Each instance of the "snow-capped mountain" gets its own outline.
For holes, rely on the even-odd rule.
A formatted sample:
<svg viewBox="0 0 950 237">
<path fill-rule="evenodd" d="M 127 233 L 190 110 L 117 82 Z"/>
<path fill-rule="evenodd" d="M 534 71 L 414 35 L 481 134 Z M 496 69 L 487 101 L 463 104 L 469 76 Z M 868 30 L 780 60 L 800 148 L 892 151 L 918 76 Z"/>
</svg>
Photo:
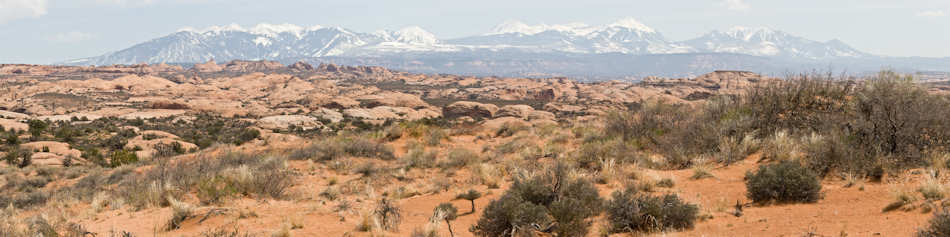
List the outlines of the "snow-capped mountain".
<svg viewBox="0 0 950 237">
<path fill-rule="evenodd" d="M 495 27 L 492 33 L 476 36 L 454 39 L 447 42 L 455 44 L 473 46 L 481 48 L 498 48 L 505 47 L 536 52 L 560 52 L 593 54 L 612 53 L 635 54 L 654 54 L 691 52 L 690 50 L 677 44 L 672 43 L 659 32 L 632 18 L 626 18 L 613 23 L 601 26 L 591 26 L 581 23 L 574 23 L 559 25 L 530 25 L 516 21 L 507 21 Z"/>
<path fill-rule="evenodd" d="M 682 44 L 686 45 L 698 52 L 738 53 L 758 56 L 779 57 L 797 59 L 813 59 L 818 60 L 840 58 L 854 58 L 869 57 L 873 55 L 859 51 L 838 40 L 833 40 L 826 42 L 819 42 L 792 35 L 784 32 L 764 27 L 734 27 L 726 31 L 713 31 L 698 38 L 682 42 Z"/>
<path fill-rule="evenodd" d="M 490 74 L 503 71 L 507 75 L 539 75 L 551 72 L 555 75 L 624 76 L 636 74 L 671 75 L 721 69 L 778 72 L 835 65 L 854 70 L 877 70 L 883 67 L 916 68 L 922 70 L 950 70 L 950 59 L 895 58 L 871 55 L 857 50 L 838 40 L 819 42 L 768 28 L 735 27 L 724 31 L 713 31 L 694 39 L 679 41 L 668 39 L 657 30 L 632 18 L 627 18 L 603 25 L 590 25 L 582 23 L 532 25 L 517 21 L 507 21 L 494 27 L 489 33 L 453 39 L 441 39 L 420 27 L 408 27 L 393 31 L 387 30 L 364 33 L 338 27 L 259 24 L 248 28 L 235 25 L 209 27 L 201 30 L 186 28 L 172 34 L 97 57 L 69 61 L 64 64 L 91 65 L 153 63 L 197 63 L 214 59 L 218 61 L 243 60 L 275 60 L 287 63 L 299 61 L 369 64 L 422 72 Z"/>
<path fill-rule="evenodd" d="M 374 48 L 381 52 L 393 52 L 438 50 L 439 41 L 435 36 L 419 27 L 409 27 L 396 31 L 380 31 L 372 33 L 363 33 L 355 32 L 339 27 L 324 27 L 320 26 L 304 27 L 287 24 L 278 25 L 260 24 L 248 29 L 237 25 L 215 26 L 201 30 L 185 28 L 173 34 L 136 45 L 130 48 L 101 56 L 75 61 L 80 64 L 102 65 L 107 64 L 166 63 L 179 63 L 202 62 L 212 59 L 226 60 L 241 59 L 255 60 L 266 59 L 338 56 L 360 52 L 365 48 Z"/>
</svg>

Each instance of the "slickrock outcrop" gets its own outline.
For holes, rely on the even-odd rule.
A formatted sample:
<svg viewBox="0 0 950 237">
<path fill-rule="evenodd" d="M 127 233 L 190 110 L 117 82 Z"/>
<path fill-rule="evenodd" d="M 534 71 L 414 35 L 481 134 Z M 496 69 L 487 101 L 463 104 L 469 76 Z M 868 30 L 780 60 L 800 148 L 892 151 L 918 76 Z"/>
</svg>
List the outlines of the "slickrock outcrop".
<svg viewBox="0 0 950 237">
<path fill-rule="evenodd" d="M 287 129 L 291 127 L 297 127 L 305 129 L 310 129 L 319 128 L 323 127 L 323 124 L 319 122 L 317 118 L 309 116 L 301 115 L 279 115 L 275 116 L 270 116 L 262 118 L 258 120 L 258 126 L 264 129 Z"/>
<path fill-rule="evenodd" d="M 491 104 L 485 104 L 476 102 L 466 101 L 458 101 L 447 106 L 443 108 L 443 116 L 447 118 L 455 118 L 459 117 L 466 116 L 476 119 L 487 118 L 492 118 L 498 110 L 498 106 Z"/>
</svg>

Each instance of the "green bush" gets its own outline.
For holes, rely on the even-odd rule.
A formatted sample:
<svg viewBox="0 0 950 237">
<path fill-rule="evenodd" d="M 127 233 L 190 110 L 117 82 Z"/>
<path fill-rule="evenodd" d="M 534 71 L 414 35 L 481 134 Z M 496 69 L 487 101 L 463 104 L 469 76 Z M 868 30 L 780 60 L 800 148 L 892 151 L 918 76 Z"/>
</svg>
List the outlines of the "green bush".
<svg viewBox="0 0 950 237">
<path fill-rule="evenodd" d="M 798 202 L 810 203 L 818 201 L 821 197 L 821 184 L 816 174 L 796 161 L 785 160 L 781 162 L 760 167 L 756 172 L 750 172 L 746 174 L 747 197 L 756 202 L 762 203 L 764 202 L 775 201 L 783 203 Z"/>
<path fill-rule="evenodd" d="M 118 167 L 127 164 L 131 164 L 135 163 L 139 161 L 139 159 L 135 152 L 122 149 L 124 150 L 117 150 L 113 152 L 110 156 L 110 163 L 111 167 Z"/>
<path fill-rule="evenodd" d="M 8 150 L 4 157 L 4 159 L 7 163 L 11 165 L 15 165 L 21 168 L 28 166 L 32 163 L 32 158 L 33 152 L 29 149 L 24 149 L 18 146 Z"/>
<path fill-rule="evenodd" d="M 693 228 L 699 210 L 696 205 L 684 202 L 675 194 L 668 194 L 658 197 L 638 193 L 634 190 L 616 191 L 612 194 L 612 199 L 607 202 L 606 207 L 610 233 L 632 232 L 663 232 L 671 230 L 680 230 Z"/>
<path fill-rule="evenodd" d="M 476 235 L 485 236 L 500 236 L 506 233 L 531 230 L 546 232 L 551 230 L 561 236 L 581 236 L 586 235 L 591 224 L 589 218 L 600 213 L 603 202 L 592 182 L 582 178 L 567 178 L 568 167 L 558 164 L 550 169 L 533 177 L 524 179 L 516 178 L 513 184 L 500 199 L 492 201 L 485 209 L 482 216 L 472 230 Z M 557 223 L 556 229 L 551 225 L 552 221 Z"/>
<path fill-rule="evenodd" d="M 532 225 L 547 226 L 554 220 L 548 215 L 545 207 L 526 201 L 516 194 L 507 193 L 498 199 L 492 200 L 484 210 L 476 225 L 471 230 L 476 236 L 521 236 L 520 233 L 528 233 Z"/>
</svg>

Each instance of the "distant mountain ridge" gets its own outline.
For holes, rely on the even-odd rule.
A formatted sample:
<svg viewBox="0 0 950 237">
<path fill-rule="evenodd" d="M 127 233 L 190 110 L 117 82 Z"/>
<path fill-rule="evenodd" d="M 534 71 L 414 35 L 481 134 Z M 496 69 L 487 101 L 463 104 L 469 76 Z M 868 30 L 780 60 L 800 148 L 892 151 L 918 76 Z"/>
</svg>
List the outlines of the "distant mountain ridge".
<svg viewBox="0 0 950 237">
<path fill-rule="evenodd" d="M 511 75 L 545 74 L 575 76 L 592 69 L 591 64 L 598 63 L 614 64 L 607 59 L 623 62 L 653 63 L 658 65 L 616 65 L 609 67 L 596 66 L 601 71 L 592 73 L 594 77 L 637 76 L 647 72 L 632 70 L 628 68 L 680 68 L 707 69 L 711 66 L 722 67 L 717 69 L 736 69 L 765 72 L 776 72 L 834 64 L 842 65 L 855 70 L 874 70 L 888 66 L 911 70 L 950 70 L 950 60 L 926 58 L 893 58 L 878 56 L 860 51 L 838 40 L 819 42 L 769 28 L 736 27 L 723 31 L 713 31 L 693 39 L 673 42 L 658 31 L 632 18 L 625 18 L 609 24 L 594 26 L 578 23 L 555 25 L 530 25 L 516 21 L 506 21 L 485 34 L 452 39 L 440 39 L 421 27 L 413 26 L 394 31 L 382 30 L 370 33 L 356 32 L 340 27 L 282 25 L 262 24 L 249 28 L 234 25 L 210 27 L 202 30 L 189 28 L 118 51 L 100 56 L 63 62 L 72 65 L 96 65 L 153 63 L 196 63 L 211 60 L 250 60 L 363 62 L 372 62 L 392 68 L 421 72 L 493 74 L 487 65 Z M 687 75 L 696 70 L 676 71 L 648 71 L 665 75 Z M 639 60 L 645 58 L 659 58 L 667 61 L 654 62 Z M 749 55 L 746 60 L 738 60 L 734 54 Z M 923 67 L 914 67 L 919 60 L 926 61 Z M 649 56 L 679 54 L 674 57 Z M 718 63 L 717 60 L 732 62 L 728 64 Z M 570 71 L 579 73 L 548 73 Z"/>
</svg>

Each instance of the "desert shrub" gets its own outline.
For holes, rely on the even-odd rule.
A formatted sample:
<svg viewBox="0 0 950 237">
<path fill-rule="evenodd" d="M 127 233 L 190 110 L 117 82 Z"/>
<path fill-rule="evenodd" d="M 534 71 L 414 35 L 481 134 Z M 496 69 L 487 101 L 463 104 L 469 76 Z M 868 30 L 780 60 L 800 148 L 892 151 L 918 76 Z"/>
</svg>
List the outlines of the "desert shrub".
<svg viewBox="0 0 950 237">
<path fill-rule="evenodd" d="M 524 136 L 520 136 L 514 138 L 510 141 L 497 146 L 494 148 L 496 153 L 500 155 L 509 154 L 528 148 L 534 145 L 532 138 Z"/>
<path fill-rule="evenodd" d="M 24 149 L 18 146 L 16 146 L 6 152 L 4 156 L 4 160 L 10 165 L 14 165 L 21 168 L 28 166 L 32 163 L 32 158 L 33 152 L 29 149 Z"/>
<path fill-rule="evenodd" d="M 809 203 L 818 201 L 820 198 L 821 184 L 816 174 L 796 161 L 785 160 L 774 164 L 771 164 L 760 167 L 756 172 L 750 172 L 746 174 L 746 178 L 747 196 L 754 202 L 762 202 L 775 201 L 784 203 L 793 202 L 800 202 Z"/>
<path fill-rule="evenodd" d="M 386 127 L 382 132 L 382 136 L 388 141 L 393 141 L 398 139 L 402 137 L 404 132 L 404 128 L 402 126 L 398 125 L 393 125 Z"/>
<path fill-rule="evenodd" d="M 232 228 L 226 228 L 222 227 L 216 227 L 202 232 L 197 236 L 204 237 L 250 237 L 255 236 L 251 234 L 243 232 L 236 227 Z"/>
<path fill-rule="evenodd" d="M 709 106 L 697 108 L 689 105 L 673 104 L 663 101 L 646 101 L 634 106 L 627 112 L 611 112 L 606 118 L 605 136 L 618 137 L 660 154 L 666 158 L 664 168 L 679 169 L 689 167 L 693 157 L 718 152 L 719 143 L 721 135 L 717 123 L 709 121 L 720 121 L 717 111 L 712 111 L 707 108 L 717 108 Z"/>
<path fill-rule="evenodd" d="M 343 151 L 350 155 L 362 157 L 376 158 L 384 160 L 391 160 L 395 158 L 393 150 L 391 147 L 383 143 L 381 143 L 364 138 L 356 137 L 358 138 L 346 139 L 344 143 Z"/>
<path fill-rule="evenodd" d="M 155 157 L 169 157 L 185 153 L 183 146 L 180 142 L 173 142 L 169 144 L 165 143 L 159 143 L 154 145 L 155 153 Z"/>
<path fill-rule="evenodd" d="M 867 177 L 878 180 L 883 176 L 883 163 L 874 154 L 870 154 L 865 151 L 859 146 L 855 144 L 856 140 L 854 138 L 840 132 L 828 132 L 820 142 L 811 142 L 804 145 L 801 149 L 804 154 L 803 161 L 806 166 L 820 176 L 823 177 L 829 174 L 842 173 L 848 173 L 860 178 Z"/>
<path fill-rule="evenodd" d="M 138 156 L 133 151 L 125 150 L 117 150 L 112 152 L 110 156 L 110 165 L 113 167 L 117 167 L 128 164 L 132 164 L 138 162 L 139 160 Z"/>
<path fill-rule="evenodd" d="M 473 151 L 463 148 L 454 148 L 449 151 L 444 162 L 439 163 L 439 166 L 445 168 L 455 168 L 467 166 L 479 162 L 481 159 L 479 155 Z"/>
<path fill-rule="evenodd" d="M 680 230 L 693 228 L 699 210 L 696 205 L 684 202 L 675 194 L 668 194 L 658 197 L 638 193 L 634 190 L 616 191 L 611 195 L 612 199 L 607 202 L 606 206 L 609 229 L 610 233 L 631 232 L 663 232 L 671 230 Z"/>
<path fill-rule="evenodd" d="M 432 128 L 428 129 L 425 135 L 425 139 L 426 145 L 431 146 L 438 146 L 438 145 L 442 143 L 440 142 L 448 137 L 448 135 L 443 129 L 439 128 Z"/>
<path fill-rule="evenodd" d="M 499 236 L 521 230 L 534 230 L 543 232 L 552 231 L 561 236 L 582 236 L 587 234 L 590 223 L 589 218 L 601 212 L 602 200 L 592 182 L 584 178 L 568 177 L 569 168 L 562 164 L 558 164 L 549 169 L 532 177 L 524 178 L 516 178 L 510 189 L 506 191 L 500 199 L 492 201 L 485 209 L 483 215 L 473 229 L 474 233 L 481 236 Z M 552 230 L 551 222 L 557 222 L 557 227 Z"/>
<path fill-rule="evenodd" d="M 412 168 L 431 168 L 435 166 L 438 153 L 437 151 L 425 151 L 425 149 L 421 147 L 410 149 L 408 153 L 402 159 L 406 166 Z"/>
<path fill-rule="evenodd" d="M 385 230 L 397 230 L 398 226 L 402 220 L 402 210 L 396 206 L 393 202 L 387 199 L 381 199 L 377 204 L 373 211 L 373 213 L 378 219 L 379 217 L 380 227 Z"/>
<path fill-rule="evenodd" d="M 571 157 L 578 167 L 595 171 L 602 171 L 602 167 L 603 161 L 612 159 L 627 162 L 637 162 L 637 157 L 632 155 L 637 149 L 633 145 L 626 143 L 619 138 L 604 140 L 598 139 L 585 142 L 573 153 Z"/>
<path fill-rule="evenodd" d="M 312 159 L 318 161 L 324 161 L 333 160 L 340 157 L 344 154 L 343 144 L 333 139 L 323 139 L 315 142 L 302 148 L 293 150 L 288 155 L 289 159 L 295 160 Z"/>
<path fill-rule="evenodd" d="M 150 205 L 157 206 L 168 205 L 166 197 L 170 196 L 175 197 L 194 191 L 201 193 L 202 201 L 206 201 L 227 197 L 230 193 L 261 198 L 282 198 L 293 183 L 293 174 L 287 167 L 283 158 L 244 153 L 227 152 L 222 155 L 215 157 L 200 156 L 192 159 L 170 162 L 166 160 L 159 160 L 158 164 L 141 174 L 130 174 L 121 181 L 116 192 L 117 196 L 126 199 L 134 208 L 142 208 Z"/>
<path fill-rule="evenodd" d="M 190 205 L 190 204 L 173 199 L 169 198 L 169 202 L 172 209 L 172 216 L 166 225 L 166 230 L 174 230 L 180 228 L 182 223 L 187 219 L 190 218 L 195 208 Z"/>
<path fill-rule="evenodd" d="M 491 201 L 484 211 L 477 223 L 471 230 L 476 236 L 522 236 L 518 234 L 529 233 L 531 225 L 547 226 L 554 220 L 548 215 L 545 207 L 526 201 L 516 194 L 507 193 L 498 199 Z"/>
<path fill-rule="evenodd" d="M 508 122 L 505 123 L 495 131 L 495 136 L 500 137 L 508 137 L 512 136 L 521 131 L 524 131 L 530 129 L 530 127 L 524 123 Z"/>
<path fill-rule="evenodd" d="M 45 130 L 49 128 L 49 123 L 45 122 L 47 121 L 33 119 L 28 121 L 29 132 L 31 133 L 32 139 L 36 139 L 40 137 Z"/>
<path fill-rule="evenodd" d="M 845 120 L 844 116 L 848 108 L 847 98 L 850 94 L 850 84 L 837 80 L 832 75 L 812 73 L 793 76 L 780 82 L 761 83 L 747 90 L 737 102 L 741 114 L 750 118 L 752 129 L 759 131 L 761 136 L 769 136 L 784 129 L 794 134 L 806 134 L 814 132 L 820 132 Z"/>
<path fill-rule="evenodd" d="M 944 210 L 942 211 L 934 212 L 934 217 L 930 220 L 928 224 L 925 228 L 918 230 L 915 236 L 922 237 L 931 237 L 950 236 L 950 211 Z"/>
<path fill-rule="evenodd" d="M 918 167 L 925 164 L 923 153 L 926 149 L 946 148 L 950 142 L 950 120 L 946 119 L 950 114 L 947 109 L 950 105 L 947 97 L 934 95 L 927 92 L 925 88 L 915 83 L 912 77 L 904 77 L 892 72 L 882 72 L 876 77 L 865 83 L 863 87 L 858 90 L 855 96 L 855 117 L 852 124 L 855 140 L 867 153 L 882 157 L 892 157 L 891 163 L 898 167 Z"/>
<path fill-rule="evenodd" d="M 11 132 L 5 135 L 5 143 L 8 145 L 19 145 L 20 143 L 19 137 L 15 132 Z"/>
<path fill-rule="evenodd" d="M 200 180 L 196 185 L 196 195 L 202 204 L 214 204 L 231 195 L 235 192 L 234 187 L 230 185 L 227 179 L 219 176 L 214 176 Z"/>
</svg>

